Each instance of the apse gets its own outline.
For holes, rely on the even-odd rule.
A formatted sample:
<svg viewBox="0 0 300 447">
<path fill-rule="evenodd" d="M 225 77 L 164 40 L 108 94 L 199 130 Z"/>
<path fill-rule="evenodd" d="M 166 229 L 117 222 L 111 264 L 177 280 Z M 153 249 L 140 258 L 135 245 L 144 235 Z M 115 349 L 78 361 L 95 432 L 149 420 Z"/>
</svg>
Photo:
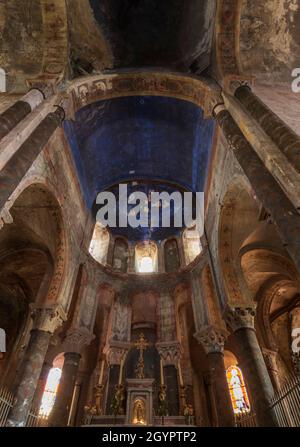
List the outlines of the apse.
<svg viewBox="0 0 300 447">
<path fill-rule="evenodd" d="M 173 98 L 146 96 L 134 96 L 101 101 L 88 106 L 78 111 L 74 121 L 67 121 L 64 126 L 73 154 L 81 186 L 88 208 L 92 210 L 97 196 L 101 192 L 109 189 L 113 191 L 121 183 L 127 183 L 129 193 L 137 189 L 146 193 L 153 191 L 166 191 L 170 194 L 175 191 L 203 192 L 205 184 L 214 130 L 214 120 L 204 119 L 202 108 L 189 102 Z M 133 239 L 143 239 L 152 238 L 154 234 L 147 234 L 144 230 L 143 235 L 131 235 Z M 165 233 L 157 232 L 155 238 L 161 240 L 167 237 Z"/>
<path fill-rule="evenodd" d="M 214 121 L 204 119 L 202 109 L 192 103 L 172 98 L 158 97 L 147 97 L 137 96 L 102 101 L 88 106 L 78 111 L 74 121 L 67 121 L 64 125 L 72 150 L 82 189 L 87 204 L 90 209 L 98 193 L 120 182 L 139 180 L 162 181 L 172 183 L 189 191 L 200 192 L 204 189 L 214 129 Z"/>
</svg>

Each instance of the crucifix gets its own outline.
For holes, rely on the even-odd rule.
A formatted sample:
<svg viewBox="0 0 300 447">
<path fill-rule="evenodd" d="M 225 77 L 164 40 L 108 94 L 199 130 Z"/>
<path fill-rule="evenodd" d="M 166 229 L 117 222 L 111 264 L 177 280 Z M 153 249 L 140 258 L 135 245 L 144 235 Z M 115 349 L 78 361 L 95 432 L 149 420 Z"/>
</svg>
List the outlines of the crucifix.
<svg viewBox="0 0 300 447">
<path fill-rule="evenodd" d="M 136 378 L 140 379 L 144 379 L 145 378 L 144 369 L 144 352 L 151 344 L 148 342 L 143 333 L 140 333 L 138 341 L 135 342 L 134 345 L 139 351 L 139 358 L 136 369 L 135 368 Z"/>
</svg>

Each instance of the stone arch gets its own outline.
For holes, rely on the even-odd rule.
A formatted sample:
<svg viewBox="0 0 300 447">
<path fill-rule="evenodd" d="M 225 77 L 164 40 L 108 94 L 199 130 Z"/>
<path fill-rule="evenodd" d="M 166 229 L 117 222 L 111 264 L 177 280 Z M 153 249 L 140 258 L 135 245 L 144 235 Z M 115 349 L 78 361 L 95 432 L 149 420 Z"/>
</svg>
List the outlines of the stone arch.
<svg viewBox="0 0 300 447">
<path fill-rule="evenodd" d="M 136 70 L 91 76 L 87 76 L 83 79 L 77 79 L 72 82 L 66 92 L 72 100 L 72 115 L 82 108 L 90 104 L 100 101 L 114 98 L 130 96 L 159 96 L 172 97 L 190 102 L 202 108 L 205 118 L 211 118 L 212 114 L 212 103 L 216 95 L 216 91 L 208 83 L 196 76 L 189 76 L 167 72 L 161 72 L 149 69 L 148 71 Z"/>
<path fill-rule="evenodd" d="M 53 227 L 51 233 L 53 237 L 49 243 L 49 247 L 44 243 L 46 251 L 48 250 L 53 259 L 53 273 L 47 296 L 47 302 L 53 304 L 59 301 L 62 287 L 66 273 L 68 261 L 68 243 L 64 225 L 63 207 L 53 185 L 44 179 L 37 176 L 27 176 L 21 183 L 14 192 L 10 198 L 8 211 L 14 222 L 14 210 L 26 210 L 26 206 L 22 205 L 23 199 L 28 200 L 28 205 L 26 213 L 30 213 L 30 207 L 34 209 L 34 206 L 38 204 L 38 200 L 46 201 L 38 206 L 47 210 L 42 218 L 36 218 L 35 230 L 38 230 L 38 239 L 43 240 L 43 230 L 46 235 L 45 228 L 51 223 Z M 23 221 L 18 216 L 18 221 Z M 38 229 L 38 221 L 41 227 Z M 12 222 L 8 227 L 15 224 Z M 34 199 L 35 192 L 37 197 Z M 42 221 L 45 223 L 43 228 Z"/>
<path fill-rule="evenodd" d="M 5 210 L 7 219 L 3 219 L 3 209 L 1 215 L 3 221 L 0 233 L 0 274 L 2 291 L 7 302 L 1 301 L 6 310 L 3 314 L 10 315 L 13 319 L 14 334 L 10 338 L 12 342 L 4 371 L 2 375 L 6 382 L 7 386 L 12 386 L 13 375 L 9 372 L 17 369 L 24 353 L 21 347 L 27 343 L 32 325 L 30 305 L 41 306 L 48 304 L 54 304 L 59 301 L 65 272 L 66 256 L 66 244 L 62 216 L 59 203 L 55 195 L 46 184 L 26 179 L 17 189 L 12 196 L 8 206 Z M 8 313 L 6 305 L 13 306 L 14 311 Z M 6 287 L 11 291 L 10 296 L 5 291 Z"/>
<path fill-rule="evenodd" d="M 223 276 L 223 283 L 228 304 L 235 305 L 239 305 L 251 301 L 252 297 L 243 276 L 240 260 L 239 252 L 245 240 L 256 227 L 258 223 L 259 215 L 259 207 L 249 186 L 243 177 L 236 177 L 229 186 L 222 201 L 218 234 L 219 238 L 218 252 L 220 265 Z"/>
</svg>

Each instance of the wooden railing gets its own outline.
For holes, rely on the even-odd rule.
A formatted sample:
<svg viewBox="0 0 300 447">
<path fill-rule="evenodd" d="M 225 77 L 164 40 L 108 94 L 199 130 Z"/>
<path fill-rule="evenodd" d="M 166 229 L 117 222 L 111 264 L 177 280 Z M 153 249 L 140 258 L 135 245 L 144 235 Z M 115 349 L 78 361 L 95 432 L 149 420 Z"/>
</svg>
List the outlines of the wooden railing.
<svg viewBox="0 0 300 447">
<path fill-rule="evenodd" d="M 300 377 L 294 377 L 275 395 L 271 405 L 271 411 L 274 411 L 279 427 L 300 427 Z"/>
<path fill-rule="evenodd" d="M 8 415 L 13 405 L 14 401 L 14 397 L 11 392 L 4 388 L 0 389 L 0 427 L 4 427 L 5 426 L 7 421 Z M 39 424 L 38 414 L 38 410 L 32 408 L 28 416 L 26 423 L 26 427 L 37 427 Z"/>
<path fill-rule="evenodd" d="M 254 413 L 244 413 L 246 414 L 236 415 L 235 414 L 235 419 L 236 427 L 241 427 L 245 428 L 250 427 L 257 427 L 256 418 Z"/>
</svg>

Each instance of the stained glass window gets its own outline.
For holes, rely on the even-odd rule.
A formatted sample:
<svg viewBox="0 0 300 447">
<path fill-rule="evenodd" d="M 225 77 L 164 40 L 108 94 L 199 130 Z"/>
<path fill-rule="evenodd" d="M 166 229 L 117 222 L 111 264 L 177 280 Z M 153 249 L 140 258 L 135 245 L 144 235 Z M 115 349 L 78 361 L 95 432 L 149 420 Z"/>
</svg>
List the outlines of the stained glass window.
<svg viewBox="0 0 300 447">
<path fill-rule="evenodd" d="M 49 373 L 45 387 L 39 412 L 39 417 L 46 419 L 48 418 L 53 408 L 57 392 L 61 376 L 62 370 L 59 368 L 52 368 Z"/>
<path fill-rule="evenodd" d="M 226 374 L 232 403 L 234 412 L 237 415 L 250 412 L 250 405 L 248 396 L 243 376 L 242 372 L 239 367 L 235 366 L 230 366 L 227 370 Z"/>
</svg>

